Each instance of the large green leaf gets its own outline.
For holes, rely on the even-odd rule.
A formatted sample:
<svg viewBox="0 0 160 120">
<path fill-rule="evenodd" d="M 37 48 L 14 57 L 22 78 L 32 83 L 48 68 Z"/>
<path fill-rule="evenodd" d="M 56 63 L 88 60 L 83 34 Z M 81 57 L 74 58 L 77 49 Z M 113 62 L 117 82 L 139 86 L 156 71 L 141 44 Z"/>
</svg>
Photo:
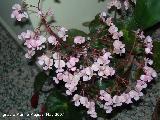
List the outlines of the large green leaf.
<svg viewBox="0 0 160 120">
<path fill-rule="evenodd" d="M 153 43 L 154 47 L 153 54 L 154 52 L 153 56 L 154 62 L 154 67 L 158 73 L 160 70 L 160 41 L 155 41 Z"/>
<path fill-rule="evenodd" d="M 59 92 L 55 90 L 55 91 L 51 93 L 48 97 L 46 101 L 46 105 L 47 113 L 53 114 L 52 115 L 54 116 L 49 117 L 48 118 L 47 116 L 45 120 L 75 120 L 76 117 L 76 120 L 81 120 L 82 118 L 81 111 L 77 108 L 69 101 L 67 97 L 63 95 Z M 55 116 L 54 115 L 56 115 L 57 112 L 60 115 L 62 114 L 62 116 Z"/>
<path fill-rule="evenodd" d="M 136 6 L 135 8 L 134 17 L 139 27 L 140 27 L 144 29 L 148 28 L 154 25 L 159 22 L 160 22 L 160 0 L 137 0 Z"/>
<path fill-rule="evenodd" d="M 40 72 L 40 74 L 39 72 L 35 78 L 34 85 L 34 91 L 37 92 L 41 91 L 42 88 L 45 82 L 48 78 L 48 77 L 45 72 Z"/>
<path fill-rule="evenodd" d="M 67 35 L 73 37 L 77 36 L 81 36 L 86 37 L 88 35 L 86 33 L 80 30 L 76 29 L 69 29 L 67 33 Z"/>
</svg>

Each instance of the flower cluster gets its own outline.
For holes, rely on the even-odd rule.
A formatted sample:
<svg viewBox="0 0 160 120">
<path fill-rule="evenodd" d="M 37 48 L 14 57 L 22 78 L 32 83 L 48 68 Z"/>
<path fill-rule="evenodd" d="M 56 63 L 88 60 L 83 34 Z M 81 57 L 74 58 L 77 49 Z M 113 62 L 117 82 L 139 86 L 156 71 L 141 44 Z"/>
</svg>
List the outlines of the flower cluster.
<svg viewBox="0 0 160 120">
<path fill-rule="evenodd" d="M 44 42 L 45 43 L 46 42 L 46 38 L 45 37 L 41 35 L 35 34 L 36 33 L 30 30 L 27 30 L 27 32 L 22 32 L 20 36 L 19 34 L 18 37 L 19 39 L 24 41 L 24 45 L 28 48 L 28 52 L 26 53 L 26 57 L 29 58 L 30 58 L 35 54 L 35 50 L 43 50 L 41 49 L 45 48 Z"/>
<path fill-rule="evenodd" d="M 157 75 L 156 71 L 151 67 L 147 65 L 152 65 L 153 63 L 153 61 L 152 60 L 148 58 L 144 58 L 145 63 L 143 69 L 143 70 L 145 74 L 141 75 L 139 81 L 138 79 L 134 90 L 129 91 L 131 92 L 125 93 L 124 93 L 118 96 L 119 95 L 116 95 L 112 97 L 111 96 L 110 94 L 103 90 L 100 90 L 100 97 L 99 97 L 100 99 L 105 101 L 105 103 L 103 107 L 106 111 L 106 113 L 111 113 L 111 112 L 113 109 L 113 107 L 122 106 L 123 103 L 128 104 L 133 103 L 133 100 L 137 101 L 138 100 L 139 100 L 141 96 L 143 96 L 142 90 L 147 87 L 147 83 L 151 82 L 153 79 L 157 77 Z M 153 45 L 152 44 L 152 40 L 150 36 L 145 37 L 142 33 L 143 33 L 142 31 L 140 36 L 139 33 L 141 32 L 137 32 L 137 36 L 136 34 L 137 37 L 138 35 L 141 40 L 144 39 L 143 41 L 145 45 L 146 48 L 145 49 L 146 55 L 151 54 L 152 54 L 152 50 Z M 150 49 L 148 51 L 150 52 L 146 52 L 146 49 Z M 150 47 L 151 45 L 152 47 Z"/>
<path fill-rule="evenodd" d="M 15 6 L 14 4 L 12 8 L 13 10 L 13 11 L 11 15 L 11 18 L 15 18 L 19 21 L 20 21 L 24 18 L 28 18 L 28 14 L 24 11 L 23 11 L 21 6 L 19 4 L 15 4 Z"/>
<path fill-rule="evenodd" d="M 114 48 L 113 53 L 119 54 L 122 55 L 120 54 L 125 53 L 125 44 L 124 44 L 120 41 L 120 37 L 124 36 L 123 35 L 123 32 L 121 31 L 118 32 L 118 28 L 113 24 L 112 19 L 111 17 L 107 18 L 106 19 L 107 15 L 105 12 L 102 12 L 100 15 L 100 17 L 106 25 L 110 26 L 109 27 L 108 31 L 111 35 L 113 40 L 114 38 L 115 42 L 114 40 L 113 45 Z"/>
<path fill-rule="evenodd" d="M 93 101 L 89 101 L 87 97 L 84 97 L 77 94 L 76 93 L 73 97 L 73 101 L 75 102 L 75 106 L 79 106 L 80 104 L 87 108 L 89 110 L 87 112 L 91 117 L 96 118 L 97 118 L 97 113 L 95 111 L 95 102 Z"/>
</svg>

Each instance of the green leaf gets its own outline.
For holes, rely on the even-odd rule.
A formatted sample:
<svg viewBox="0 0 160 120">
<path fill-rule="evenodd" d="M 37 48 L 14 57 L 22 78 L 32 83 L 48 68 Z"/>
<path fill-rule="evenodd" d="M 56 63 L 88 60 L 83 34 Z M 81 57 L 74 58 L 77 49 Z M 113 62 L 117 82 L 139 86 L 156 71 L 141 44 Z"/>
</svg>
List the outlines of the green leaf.
<svg viewBox="0 0 160 120">
<path fill-rule="evenodd" d="M 101 43 L 99 39 L 96 40 L 90 43 L 92 47 L 93 48 L 98 49 L 102 49 L 107 47 L 105 45 Z"/>
<path fill-rule="evenodd" d="M 68 99 L 67 97 L 63 95 L 58 91 L 55 90 L 55 91 L 51 93 L 48 97 L 46 102 L 46 106 L 47 112 L 53 115 L 55 115 L 55 113 L 61 113 L 64 115 L 62 116 L 58 116 L 60 117 L 55 116 L 47 117 L 46 120 L 75 120 L 76 117 L 76 120 L 80 120 L 82 119 L 82 115 L 80 114 L 82 114 L 80 110 L 74 106 L 73 105 Z"/>
<path fill-rule="evenodd" d="M 74 37 L 79 36 L 86 37 L 88 35 L 86 33 L 80 30 L 74 29 L 69 29 L 67 33 L 68 36 Z"/>
<path fill-rule="evenodd" d="M 158 73 L 160 70 L 160 41 L 154 41 L 153 44 L 154 48 L 153 49 L 153 57 L 154 63 L 154 67 Z"/>
<path fill-rule="evenodd" d="M 35 78 L 34 85 L 34 91 L 37 92 L 41 91 L 42 88 L 45 82 L 48 78 L 48 77 L 45 72 L 40 72 L 40 74 L 39 72 Z"/>
<path fill-rule="evenodd" d="M 123 41 L 127 49 L 125 50 L 130 51 L 132 49 L 134 42 L 136 38 L 135 39 L 135 34 L 131 31 L 130 31 L 125 28 L 121 31 L 123 31 L 123 35 L 124 39 Z"/>
<path fill-rule="evenodd" d="M 144 29 L 151 27 L 157 23 L 160 22 L 160 0 L 137 0 L 136 6 L 135 8 L 134 17 L 138 26 Z"/>
<path fill-rule="evenodd" d="M 90 22 L 91 21 L 82 23 L 83 26 L 85 27 L 89 27 Z"/>
</svg>

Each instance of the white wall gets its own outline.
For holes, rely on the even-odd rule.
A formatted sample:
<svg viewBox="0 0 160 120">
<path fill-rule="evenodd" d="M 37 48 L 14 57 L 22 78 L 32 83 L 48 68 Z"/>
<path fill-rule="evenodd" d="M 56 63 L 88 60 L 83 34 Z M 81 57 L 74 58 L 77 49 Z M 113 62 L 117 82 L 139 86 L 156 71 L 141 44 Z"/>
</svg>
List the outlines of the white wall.
<svg viewBox="0 0 160 120">
<path fill-rule="evenodd" d="M 70 28 L 74 28 L 83 30 L 88 31 L 88 28 L 87 28 L 81 25 L 83 24 L 81 23 L 92 20 L 96 14 L 100 12 L 101 10 L 105 8 L 106 3 L 101 2 L 99 3 L 98 4 L 98 0 L 59 0 L 62 2 L 59 4 L 54 2 L 54 0 L 42 0 L 44 1 L 42 4 L 44 10 L 47 10 L 45 9 L 49 8 L 53 9 L 55 16 L 56 21 L 58 21 L 54 24 L 57 25 L 63 26 L 69 29 Z M 39 22 L 39 20 L 37 16 L 34 15 L 36 14 L 30 14 L 31 22 L 31 24 L 27 24 L 23 26 L 23 27 L 19 25 L 15 25 L 15 20 L 10 18 L 10 16 L 12 9 L 11 10 L 12 5 L 16 3 L 20 3 L 21 0 L 0 0 L 0 21 L 10 33 L 17 41 L 17 42 L 22 43 L 17 39 L 17 35 L 26 30 L 27 29 L 32 29 L 32 24 L 34 28 L 35 28 Z M 35 5 L 37 5 L 38 0 L 25 0 L 29 3 Z"/>
<path fill-rule="evenodd" d="M 94 19 L 95 15 L 100 12 L 105 8 L 106 3 L 104 2 L 102 2 L 98 3 L 98 0 L 59 0 L 62 2 L 59 4 L 54 2 L 54 0 L 43 0 L 42 5 L 43 10 L 45 10 L 49 8 L 53 9 L 55 15 L 55 19 L 56 21 L 55 25 L 58 25 L 63 26 L 69 29 L 70 28 L 75 28 L 83 30 L 88 31 L 88 28 L 87 28 L 83 26 L 82 25 L 83 22 L 90 21 L 93 19 Z M 38 25 L 39 21 L 38 22 L 38 17 L 35 16 L 35 14 L 31 14 L 30 16 L 34 27 L 35 27 Z M 31 4 L 37 5 L 38 0 L 26 0 Z"/>
</svg>

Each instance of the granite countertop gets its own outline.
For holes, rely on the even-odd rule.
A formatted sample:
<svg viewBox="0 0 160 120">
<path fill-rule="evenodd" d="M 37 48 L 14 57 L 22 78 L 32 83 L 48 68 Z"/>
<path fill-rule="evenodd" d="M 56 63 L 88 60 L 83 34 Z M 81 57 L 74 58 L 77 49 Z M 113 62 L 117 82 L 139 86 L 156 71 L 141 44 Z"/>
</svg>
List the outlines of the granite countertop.
<svg viewBox="0 0 160 120">
<path fill-rule="evenodd" d="M 19 113 L 27 114 L 28 113 L 37 113 L 39 110 L 39 108 L 33 110 L 30 105 L 30 101 L 33 90 L 33 86 L 34 78 L 38 72 L 40 70 L 35 66 L 30 66 L 29 67 L 28 62 L 24 56 L 24 52 L 22 49 L 1 25 L 0 26 L 0 83 L 0 120 L 37 120 L 38 118 L 32 116 L 28 117 L 19 117 L 21 116 L 13 117 L 9 117 L 1 118 L 4 113 L 8 114 Z M 153 112 L 154 108 L 156 104 L 156 100 L 160 95 L 160 80 L 158 79 L 151 85 L 150 85 L 146 92 L 144 96 L 139 103 L 133 105 L 128 109 L 124 109 L 120 110 L 117 114 L 112 117 L 111 120 L 151 120 L 151 116 Z M 45 96 L 41 96 L 39 104 L 43 103 L 43 102 L 46 97 Z"/>
</svg>

